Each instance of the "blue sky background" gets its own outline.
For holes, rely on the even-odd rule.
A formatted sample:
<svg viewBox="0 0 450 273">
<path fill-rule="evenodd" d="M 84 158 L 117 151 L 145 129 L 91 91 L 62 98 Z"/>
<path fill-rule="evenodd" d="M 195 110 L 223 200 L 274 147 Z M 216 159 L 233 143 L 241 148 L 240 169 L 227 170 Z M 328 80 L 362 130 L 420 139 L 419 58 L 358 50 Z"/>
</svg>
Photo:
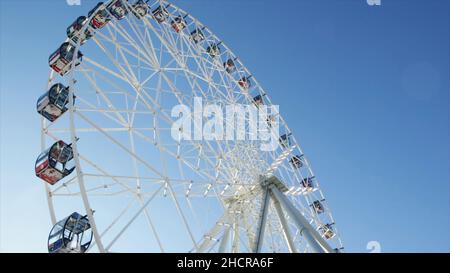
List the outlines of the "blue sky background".
<svg viewBox="0 0 450 273">
<path fill-rule="evenodd" d="M 368 241 L 379 241 L 383 252 L 450 252 L 450 81 L 450 0 L 382 0 L 381 6 L 368 6 L 365 0 L 302 0 L 282 1 L 244 0 L 191 0 L 173 2 L 207 25 L 231 47 L 269 93 L 300 142 L 320 181 L 339 228 L 347 252 L 367 252 L 366 245 Z M 40 150 L 39 116 L 35 113 L 35 104 L 39 95 L 45 91 L 48 74 L 47 57 L 65 37 L 65 29 L 76 17 L 87 12 L 97 1 L 82 0 L 82 6 L 68 6 L 65 0 L 0 0 L 0 90 L 0 154 L 1 202 L 0 251 L 46 251 L 46 242 L 50 221 L 42 184 L 34 177 L 33 164 Z"/>
</svg>

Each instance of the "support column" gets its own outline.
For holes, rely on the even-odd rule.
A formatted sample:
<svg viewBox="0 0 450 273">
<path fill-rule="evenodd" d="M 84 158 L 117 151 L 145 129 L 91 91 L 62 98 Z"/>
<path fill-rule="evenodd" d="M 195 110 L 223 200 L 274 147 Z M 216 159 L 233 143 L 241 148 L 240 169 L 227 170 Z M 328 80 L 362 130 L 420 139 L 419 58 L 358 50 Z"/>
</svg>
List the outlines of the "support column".
<svg viewBox="0 0 450 273">
<path fill-rule="evenodd" d="M 285 238 L 287 245 L 289 249 L 290 253 L 297 253 L 289 228 L 286 218 L 285 219 L 284 214 L 279 202 L 274 198 L 273 199 L 273 203 L 275 208 L 281 225 L 283 230 L 283 234 Z"/>
<path fill-rule="evenodd" d="M 230 231 L 231 227 L 229 226 L 227 227 L 226 227 L 223 235 L 221 240 L 218 252 L 221 253 L 225 253 L 226 251 L 226 249 L 229 243 Z"/>
<path fill-rule="evenodd" d="M 307 240 L 309 244 L 315 252 L 322 253 L 329 253 L 334 251 L 327 243 L 319 234 L 309 223 L 303 216 L 291 203 L 284 194 L 283 194 L 272 184 L 269 185 L 270 190 L 273 194 L 274 199 L 280 203 L 280 204 L 286 212 L 295 223 L 300 230 L 302 235 Z"/>
<path fill-rule="evenodd" d="M 253 252 L 258 254 L 261 250 L 263 243 L 265 229 L 268 210 L 268 205 L 270 200 L 269 189 L 267 186 L 263 186 L 263 198 L 261 204 L 261 210 L 257 228 L 255 242 L 254 241 Z"/>
<path fill-rule="evenodd" d="M 238 218 L 237 220 L 235 216 L 235 221 L 233 225 L 234 231 L 234 236 L 233 240 L 232 253 L 239 253 L 240 247 L 240 241 L 239 224 L 239 220 Z"/>
</svg>

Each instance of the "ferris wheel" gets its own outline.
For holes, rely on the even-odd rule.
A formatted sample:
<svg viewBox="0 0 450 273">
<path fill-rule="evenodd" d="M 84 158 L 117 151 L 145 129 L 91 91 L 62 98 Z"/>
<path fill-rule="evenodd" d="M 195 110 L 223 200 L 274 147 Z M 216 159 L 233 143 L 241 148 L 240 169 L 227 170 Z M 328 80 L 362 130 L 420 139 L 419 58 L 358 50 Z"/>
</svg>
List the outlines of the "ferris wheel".
<svg viewBox="0 0 450 273">
<path fill-rule="evenodd" d="M 338 252 L 343 248 L 331 211 L 308 161 L 293 134 L 278 111 L 268 115 L 265 128 L 271 135 L 276 127 L 279 133 L 274 150 L 261 150 L 261 139 L 181 139 L 187 129 L 184 124 L 178 128 L 179 139 L 173 137 L 173 106 L 182 105 L 195 109 L 196 99 L 201 98 L 202 104 L 229 105 L 273 105 L 268 94 L 228 46 L 204 25 L 185 11 L 166 1 L 111 0 L 99 3 L 85 16 L 80 16 L 67 29 L 67 38 L 49 58 L 50 71 L 47 90 L 37 101 L 37 111 L 42 116 L 41 137 L 42 154 L 36 160 L 35 173 L 44 183 L 52 224 L 48 242 L 48 252 Z"/>
</svg>

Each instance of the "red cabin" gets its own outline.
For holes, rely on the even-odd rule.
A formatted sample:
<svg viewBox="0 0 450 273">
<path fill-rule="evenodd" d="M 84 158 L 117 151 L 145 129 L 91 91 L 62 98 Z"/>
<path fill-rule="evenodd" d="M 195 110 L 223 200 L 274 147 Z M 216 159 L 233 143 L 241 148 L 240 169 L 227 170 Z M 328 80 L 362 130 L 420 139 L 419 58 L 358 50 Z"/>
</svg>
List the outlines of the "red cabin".
<svg viewBox="0 0 450 273">
<path fill-rule="evenodd" d="M 75 47 L 68 42 L 64 42 L 53 54 L 50 55 L 49 60 L 49 66 L 56 72 L 63 76 L 69 71 L 70 71 L 73 60 L 75 59 L 75 66 L 81 64 L 83 54 L 79 50 L 76 58 L 74 58 L 75 51 Z"/>
<path fill-rule="evenodd" d="M 250 79 L 249 81 L 249 77 L 244 77 L 242 78 L 238 81 L 238 83 L 240 88 L 244 91 L 248 90 L 250 88 L 251 84 Z"/>
<path fill-rule="evenodd" d="M 174 30 L 178 33 L 186 27 L 186 24 L 184 20 L 181 16 L 178 16 L 172 20 L 171 25 Z"/>
<path fill-rule="evenodd" d="M 41 153 L 37 159 L 35 165 L 35 175 L 50 184 L 53 185 L 63 178 L 71 174 L 75 168 L 73 160 L 73 153 L 72 149 L 71 144 L 67 144 L 61 140 L 55 143 L 48 149 Z"/>
<path fill-rule="evenodd" d="M 92 17 L 91 21 L 89 23 L 94 29 L 98 29 L 102 28 L 111 20 L 105 7 L 103 2 L 99 2 L 90 12 L 89 10 L 88 16 L 90 19 L 92 15 Z"/>
</svg>

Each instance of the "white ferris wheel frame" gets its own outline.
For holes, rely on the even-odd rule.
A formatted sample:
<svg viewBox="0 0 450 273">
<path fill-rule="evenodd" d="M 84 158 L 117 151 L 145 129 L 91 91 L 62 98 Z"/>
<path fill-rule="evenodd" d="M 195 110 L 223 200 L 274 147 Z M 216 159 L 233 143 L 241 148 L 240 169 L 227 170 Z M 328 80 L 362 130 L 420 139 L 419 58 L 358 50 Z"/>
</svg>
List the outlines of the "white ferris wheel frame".
<svg viewBox="0 0 450 273">
<path fill-rule="evenodd" d="M 291 146 L 271 155 L 271 162 L 266 162 L 266 169 L 260 172 L 260 180 L 245 189 L 247 195 L 241 194 L 231 203 L 227 204 L 219 198 L 225 210 L 224 214 L 217 220 L 215 225 L 199 239 L 194 236 L 183 213 L 172 185 L 174 182 L 187 183 L 188 181 L 172 181 L 168 175 L 157 170 L 136 154 L 133 141 L 133 130 L 124 126 L 123 130 L 129 130 L 131 145 L 130 149 L 109 135 L 109 131 L 117 130 L 121 128 L 103 128 L 83 114 L 83 111 L 97 111 L 108 117 L 114 116 L 125 124 L 122 114 L 126 112 L 135 118 L 137 100 L 147 101 L 148 112 L 153 113 L 164 107 L 142 92 L 143 85 L 133 73 L 132 65 L 125 60 L 124 47 L 118 51 L 126 62 L 119 64 L 113 56 L 108 55 L 122 74 L 118 74 L 85 55 L 84 60 L 96 67 L 129 83 L 136 92 L 134 109 L 117 109 L 113 106 L 109 109 L 80 109 L 74 104 L 76 63 L 77 56 L 81 46 L 81 39 L 78 40 L 70 70 L 65 77 L 69 84 L 69 129 L 75 163 L 76 176 L 55 189 L 45 183 L 45 189 L 52 225 L 57 222 L 53 198 L 59 189 L 69 183 L 77 183 L 82 201 L 93 232 L 94 242 L 91 248 L 95 245 L 99 252 L 109 252 L 114 244 L 142 212 L 145 216 L 162 252 L 164 247 L 155 230 L 147 210 L 147 206 L 157 194 L 169 192 L 193 243 L 192 252 L 208 252 L 217 247 L 219 252 L 240 252 L 240 236 L 242 227 L 247 231 L 247 252 L 262 252 L 266 227 L 283 239 L 288 252 L 331 252 L 335 251 L 319 233 L 319 227 L 326 223 L 314 214 L 309 207 L 297 203 L 295 198 L 302 198 L 310 205 L 312 201 L 311 193 L 301 189 L 300 185 L 286 188 L 282 183 L 288 180 L 298 183 L 305 177 L 293 167 L 288 177 L 280 177 L 284 181 L 270 179 L 282 168 L 290 168 L 285 165 L 288 158 L 296 152 L 301 155 L 308 177 L 315 177 L 315 193 L 321 201 L 325 199 L 308 161 L 294 136 L 282 116 L 278 112 L 280 127 L 290 138 Z M 101 133 L 129 154 L 134 164 L 142 164 L 160 176 L 164 183 L 146 200 L 140 194 L 136 195 L 141 207 L 137 212 L 108 245 L 104 245 L 102 234 L 108 231 L 127 210 L 123 210 L 102 233 L 99 232 L 89 198 L 84 178 L 90 175 L 82 171 L 82 160 L 95 168 L 105 176 L 133 192 L 139 191 L 141 181 L 147 179 L 140 176 L 137 172 L 125 179 L 136 179 L 137 189 L 132 189 L 119 181 L 125 178 L 110 174 L 79 153 L 77 145 L 78 133 L 85 129 L 76 127 L 75 118 L 79 118 L 93 126 L 92 130 Z M 209 87 L 218 90 L 216 83 L 208 77 L 208 66 L 212 63 L 205 58 L 197 44 L 190 40 L 190 25 L 202 31 L 206 41 L 215 41 L 223 50 L 219 56 L 232 56 L 240 76 L 252 76 L 252 89 L 262 96 L 268 105 L 272 104 L 267 92 L 261 87 L 255 78 L 223 41 L 216 36 L 203 24 L 183 10 L 164 0 L 155 0 L 150 6 L 148 14 L 141 20 L 147 31 L 159 38 L 160 43 L 186 75 L 199 78 L 208 83 Z M 111 20 L 106 27 L 112 35 L 111 28 L 118 33 L 138 51 L 138 55 L 146 56 L 145 64 L 157 69 L 162 69 L 158 64 L 158 58 L 152 43 L 146 40 L 148 47 L 143 49 L 108 11 Z M 170 33 L 170 27 L 152 23 L 152 10 L 159 5 L 170 8 L 191 22 L 179 33 Z M 204 69 L 204 76 L 191 71 L 183 59 L 182 52 L 178 52 L 170 38 L 178 34 L 187 46 L 191 58 L 195 59 L 198 65 Z M 203 195 L 221 195 L 214 190 L 213 182 L 218 178 L 210 175 L 176 154 L 170 154 L 170 151 L 153 143 L 161 153 L 167 153 L 209 180 Z M 42 117 L 41 122 L 41 149 L 46 150 L 46 138 L 58 140 L 52 133 L 51 125 Z M 142 38 L 132 22 L 132 7 L 127 1 L 122 1 L 128 11 L 127 21 L 135 35 Z M 102 43 L 96 36 L 114 43 L 102 30 L 95 30 L 96 35 L 90 39 L 102 49 Z M 206 96 L 199 84 L 194 79 L 191 83 L 192 93 L 198 96 Z M 173 83 L 171 90 L 180 103 L 188 103 Z M 270 209 L 274 212 L 278 219 L 277 227 L 267 220 Z M 240 149 L 232 156 L 232 160 L 238 161 L 249 151 Z M 343 244 L 335 227 L 335 249 L 341 249 Z M 50 71 L 47 89 L 58 79 L 53 70 Z M 223 84 L 237 80 L 226 73 L 221 73 Z M 328 223 L 335 222 L 327 205 L 325 213 Z M 252 102 L 252 98 L 249 92 L 242 92 L 241 99 Z M 198 158 L 211 165 L 217 165 L 200 153 Z M 192 182 L 191 180 L 185 197 L 190 196 Z M 106 101 L 108 97 L 100 90 L 96 90 Z M 256 197 L 258 204 L 252 204 L 248 199 Z M 246 222 L 250 218 L 256 221 L 256 226 Z M 91 26 L 87 24 L 79 31 L 82 33 Z M 235 211 L 239 211 L 242 218 L 236 219 Z M 108 0 L 102 5 L 105 7 L 115 0 Z M 254 208 L 252 212 L 246 211 L 242 207 Z M 219 69 L 213 63 L 210 69 Z M 170 13 L 168 19 L 173 18 L 174 14 Z M 220 157 L 219 162 L 227 164 Z M 275 246 L 281 242 L 271 242 Z M 217 158 L 223 154 L 216 153 Z M 222 193 L 228 189 L 226 185 Z M 87 20 L 92 20 L 93 14 Z M 222 59 L 216 63 L 222 64 Z M 212 151 L 212 146 L 206 143 Z M 306 239 L 300 243 L 301 238 Z"/>
</svg>

